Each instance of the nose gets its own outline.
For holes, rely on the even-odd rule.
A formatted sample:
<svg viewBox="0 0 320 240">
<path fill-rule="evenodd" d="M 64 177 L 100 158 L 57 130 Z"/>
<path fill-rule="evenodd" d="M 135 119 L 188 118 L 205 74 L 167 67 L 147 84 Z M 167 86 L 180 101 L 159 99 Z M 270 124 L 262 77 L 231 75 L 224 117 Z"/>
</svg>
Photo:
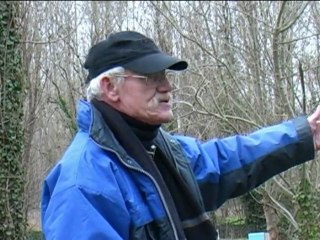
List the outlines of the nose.
<svg viewBox="0 0 320 240">
<path fill-rule="evenodd" d="M 173 88 L 172 87 L 172 86 L 167 77 L 166 77 L 161 81 L 160 81 L 157 87 L 157 90 L 160 92 L 171 92 Z"/>
</svg>

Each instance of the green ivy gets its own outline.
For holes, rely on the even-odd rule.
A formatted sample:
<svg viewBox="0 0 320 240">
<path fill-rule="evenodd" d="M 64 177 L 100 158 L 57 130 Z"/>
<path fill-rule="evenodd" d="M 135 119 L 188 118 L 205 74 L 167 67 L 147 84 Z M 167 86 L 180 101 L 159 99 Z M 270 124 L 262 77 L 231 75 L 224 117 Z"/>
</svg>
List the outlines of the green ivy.
<svg viewBox="0 0 320 240">
<path fill-rule="evenodd" d="M 23 103 L 24 97 L 23 91 L 24 87 L 23 85 L 22 64 L 21 62 L 22 58 L 21 49 L 19 46 L 20 37 L 19 32 L 15 24 L 15 19 L 18 8 L 18 2 L 0 1 L 0 125 L 0 197 L 0 239 L 10 240 L 13 239 L 26 239 L 26 221 L 24 213 L 24 204 L 23 200 L 24 186 L 24 173 L 22 167 L 22 156 L 24 137 L 22 122 L 23 116 Z"/>
<path fill-rule="evenodd" d="M 320 198 L 319 193 L 311 184 L 306 178 L 299 183 L 298 192 L 293 200 L 298 204 L 299 208 L 296 215 L 296 219 L 299 224 L 298 238 L 302 240 L 318 240 L 320 237 L 320 233 L 319 235 L 320 230 L 318 212 L 319 214 L 319 202 Z"/>
<path fill-rule="evenodd" d="M 263 196 L 257 192 L 259 191 L 253 190 L 248 193 L 240 197 L 242 201 L 244 209 L 245 217 L 245 223 L 248 228 L 251 232 L 256 231 L 262 231 L 266 229 L 266 220 L 265 218 L 262 204 L 257 201 L 261 201 L 262 197 Z"/>
</svg>

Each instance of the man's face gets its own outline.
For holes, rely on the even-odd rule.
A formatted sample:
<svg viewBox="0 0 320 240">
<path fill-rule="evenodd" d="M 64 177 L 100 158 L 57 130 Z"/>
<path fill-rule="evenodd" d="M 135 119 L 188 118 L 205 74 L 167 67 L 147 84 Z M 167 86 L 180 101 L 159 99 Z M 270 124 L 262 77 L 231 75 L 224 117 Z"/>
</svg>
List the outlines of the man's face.
<svg viewBox="0 0 320 240">
<path fill-rule="evenodd" d="M 173 115 L 171 106 L 172 94 L 171 96 L 172 87 L 165 75 L 164 71 L 156 74 L 148 75 L 147 78 L 141 78 L 139 74 L 134 73 L 126 70 L 124 82 L 118 87 L 119 101 L 117 106 L 118 110 L 138 120 L 151 125 L 156 125 L 169 122 L 173 119 Z"/>
</svg>

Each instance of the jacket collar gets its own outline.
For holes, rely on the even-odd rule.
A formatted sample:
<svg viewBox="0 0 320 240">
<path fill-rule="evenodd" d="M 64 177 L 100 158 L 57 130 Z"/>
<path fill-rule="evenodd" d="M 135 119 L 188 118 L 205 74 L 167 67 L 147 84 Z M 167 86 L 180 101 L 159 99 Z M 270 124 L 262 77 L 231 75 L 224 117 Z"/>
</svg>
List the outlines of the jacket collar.
<svg viewBox="0 0 320 240">
<path fill-rule="evenodd" d="M 112 150 L 116 150 L 120 157 L 124 159 L 128 158 L 127 154 L 123 147 L 119 144 L 112 131 L 104 121 L 100 112 L 89 102 L 85 100 L 79 100 L 77 107 L 77 123 L 80 130 L 88 133 L 91 138 L 99 145 L 103 148 Z M 157 138 L 159 138 L 162 133 L 161 127 L 158 132 Z"/>
<path fill-rule="evenodd" d="M 77 123 L 80 130 L 88 133 L 91 138 L 99 145 L 104 148 L 115 150 L 120 154 L 120 156 L 124 158 L 127 155 L 124 150 L 114 136 L 112 132 L 103 119 L 100 112 L 94 108 L 92 104 L 85 100 L 79 100 L 77 108 Z"/>
</svg>

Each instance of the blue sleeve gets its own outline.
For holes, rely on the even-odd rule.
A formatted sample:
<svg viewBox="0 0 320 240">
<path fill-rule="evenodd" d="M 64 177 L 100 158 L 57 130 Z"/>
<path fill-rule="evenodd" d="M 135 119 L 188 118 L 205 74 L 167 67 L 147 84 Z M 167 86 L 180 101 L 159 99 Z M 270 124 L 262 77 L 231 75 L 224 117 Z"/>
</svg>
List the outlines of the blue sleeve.
<svg viewBox="0 0 320 240">
<path fill-rule="evenodd" d="M 71 187 L 68 189 L 53 196 L 52 201 L 46 201 L 48 192 L 45 185 L 43 195 L 43 204 L 48 204 L 42 206 L 42 223 L 43 231 L 46 240 L 95 240 L 110 239 L 114 240 L 129 239 L 129 234 L 128 229 L 130 228 L 129 215 L 124 209 L 119 207 L 119 202 L 112 202 L 99 193 L 77 186 Z"/>
<path fill-rule="evenodd" d="M 203 198 L 205 205 L 207 211 L 219 208 L 225 201 L 243 194 L 258 186 L 273 176 L 299 164 L 303 163 L 314 158 L 314 150 L 313 139 L 310 127 L 305 117 L 301 117 L 276 125 L 264 128 L 247 135 L 240 135 L 219 139 L 213 139 L 203 143 L 196 139 L 182 136 L 177 136 L 177 140 L 180 142 L 196 176 Z"/>
</svg>

